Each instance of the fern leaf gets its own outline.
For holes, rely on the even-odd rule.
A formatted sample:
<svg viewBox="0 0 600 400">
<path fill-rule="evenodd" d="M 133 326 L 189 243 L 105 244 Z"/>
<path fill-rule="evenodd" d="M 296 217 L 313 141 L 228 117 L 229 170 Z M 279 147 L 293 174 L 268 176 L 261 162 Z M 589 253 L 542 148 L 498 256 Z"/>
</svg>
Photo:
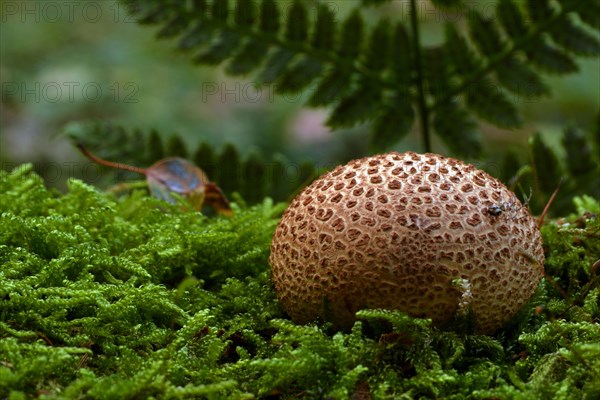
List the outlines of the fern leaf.
<svg viewBox="0 0 600 400">
<path fill-rule="evenodd" d="M 266 83 L 273 83 L 285 72 L 286 68 L 291 61 L 295 55 L 293 52 L 286 49 L 277 49 L 272 55 L 269 59 L 263 71 L 260 76 L 261 82 Z"/>
<path fill-rule="evenodd" d="M 235 13 L 235 23 L 239 26 L 247 27 L 251 27 L 255 23 L 256 19 L 255 8 L 253 2 L 249 1 L 238 1 L 236 2 Z"/>
<path fill-rule="evenodd" d="M 474 40 L 480 51 L 488 57 L 491 57 L 497 54 L 502 50 L 504 46 L 500 37 L 500 34 L 494 21 L 490 18 L 484 18 L 479 12 L 471 12 L 468 19 L 470 32 L 470 35 Z"/>
<path fill-rule="evenodd" d="M 534 72 L 525 64 L 515 58 L 508 59 L 498 67 L 496 74 L 499 82 L 510 91 L 522 97 L 529 99 L 550 94 L 550 89 L 544 84 L 539 75 Z"/>
<path fill-rule="evenodd" d="M 226 68 L 226 72 L 232 75 L 245 75 L 251 72 L 261 64 L 263 55 L 268 51 L 268 47 L 262 42 L 251 39 L 249 39 L 242 48 L 232 59 Z"/>
<path fill-rule="evenodd" d="M 102 158 L 117 160 L 123 163 L 132 165 L 147 166 L 151 164 L 166 155 L 166 151 L 162 141 L 157 132 L 153 132 L 147 137 L 141 132 L 136 130 L 131 132 L 126 130 L 121 126 L 93 121 L 87 122 L 70 123 L 63 128 L 62 133 L 65 136 L 74 144 L 82 144 Z M 157 154 L 159 158 L 154 158 Z"/>
<path fill-rule="evenodd" d="M 210 65 L 217 65 L 230 58 L 240 43 L 240 37 L 236 32 L 230 31 L 224 31 L 216 41 L 210 46 L 211 47 L 194 58 L 194 61 L 198 63 Z"/>
<path fill-rule="evenodd" d="M 148 155 L 147 159 L 151 161 L 148 164 L 161 159 L 165 156 L 163 143 L 161 138 L 157 131 L 153 129 L 150 133 L 147 142 Z"/>
<path fill-rule="evenodd" d="M 543 39 L 534 46 L 526 50 L 526 54 L 529 60 L 539 68 L 551 73 L 563 74 L 575 72 L 579 69 L 578 68 L 574 61 L 566 53 L 547 43 L 547 40 Z"/>
<path fill-rule="evenodd" d="M 451 81 L 451 73 L 450 73 L 447 60 L 448 56 L 445 47 L 439 46 L 440 47 L 430 48 L 423 51 L 424 67 L 424 75 L 427 86 L 426 88 L 428 93 L 435 98 L 439 98 L 448 93 L 452 84 Z"/>
<path fill-rule="evenodd" d="M 360 53 L 362 49 L 362 45 L 364 30 L 364 23 L 362 18 L 356 10 L 344 22 L 342 28 L 342 32 L 340 46 L 338 52 L 340 56 L 349 59 L 355 59 Z"/>
<path fill-rule="evenodd" d="M 176 36 L 182 33 L 186 28 L 187 30 L 189 20 L 185 17 L 181 16 L 176 16 L 156 34 L 158 38 L 168 38 Z"/>
<path fill-rule="evenodd" d="M 381 95 L 377 89 L 369 86 L 363 82 L 357 90 L 342 99 L 339 104 L 335 107 L 327 122 L 327 124 L 334 129 L 365 122 L 373 118 L 376 114 L 379 108 L 381 101 Z"/>
<path fill-rule="evenodd" d="M 139 16 L 136 20 L 138 24 L 154 24 L 162 22 L 169 18 L 168 11 L 164 8 L 158 3 L 146 2 L 128 1 L 126 4 L 128 8 L 130 13 Z"/>
<path fill-rule="evenodd" d="M 312 47 L 319 50 L 328 50 L 333 49 L 335 37 L 335 16 L 329 6 L 322 4 L 318 4 L 317 13 L 317 19 L 312 40 Z"/>
<path fill-rule="evenodd" d="M 393 45 L 391 59 L 392 67 L 395 79 L 399 86 L 406 89 L 411 84 L 412 64 L 413 50 L 411 46 L 407 29 L 404 23 L 398 23 L 394 31 L 393 38 Z"/>
<path fill-rule="evenodd" d="M 207 143 L 203 141 L 198 147 L 194 153 L 192 159 L 195 165 L 201 168 L 207 175 L 210 179 L 214 179 L 216 175 L 216 155 L 214 149 Z"/>
<path fill-rule="evenodd" d="M 390 38 L 389 34 L 390 30 L 390 25 L 388 19 L 382 19 L 377 25 L 372 32 L 367 52 L 363 61 L 365 66 L 374 71 L 381 71 L 387 67 L 390 54 Z"/>
<path fill-rule="evenodd" d="M 536 178 L 536 182 L 541 192 L 548 196 L 554 191 L 559 184 L 562 173 L 558 159 L 555 153 L 543 142 L 539 133 L 537 133 L 529 140 L 532 161 L 534 166 L 534 171 Z"/>
<path fill-rule="evenodd" d="M 598 167 L 592 157 L 592 150 L 584 136 L 574 128 L 565 129 L 562 141 L 563 146 L 566 152 L 566 164 L 570 173 L 574 177 L 583 177 L 596 174 L 598 173 Z"/>
<path fill-rule="evenodd" d="M 325 75 L 325 76 L 321 81 L 308 101 L 308 104 L 315 107 L 328 105 L 337 101 L 347 92 L 350 82 L 350 75 L 343 72 L 332 70 Z"/>
<path fill-rule="evenodd" d="M 505 95 L 498 86 L 488 79 L 483 79 L 468 89 L 466 96 L 466 103 L 470 109 L 474 111 L 481 118 L 498 126 L 506 128 L 514 128 L 520 125 L 521 122 L 514 105 L 507 99 Z"/>
<path fill-rule="evenodd" d="M 518 152 L 512 149 L 505 152 L 502 156 L 500 162 L 500 169 L 497 173 L 497 177 L 503 182 L 507 184 L 512 186 L 518 178 L 517 173 L 518 175 L 519 169 L 524 165 L 519 158 Z"/>
<path fill-rule="evenodd" d="M 533 21 L 538 23 L 546 21 L 552 17 L 555 14 L 556 10 L 551 4 L 550 0 L 527 0 L 526 4 L 528 13 L 530 17 Z"/>
<path fill-rule="evenodd" d="M 481 66 L 481 62 L 477 58 L 475 54 L 469 46 L 465 38 L 459 34 L 454 25 L 448 24 L 446 26 L 446 46 L 450 59 L 458 73 L 462 75 L 467 75 Z"/>
<path fill-rule="evenodd" d="M 212 13 L 212 17 L 216 20 L 226 22 L 230 13 L 229 12 L 229 0 L 213 0 Z"/>
<path fill-rule="evenodd" d="M 168 141 L 166 147 L 166 153 L 171 157 L 176 157 L 187 158 L 188 156 L 187 146 L 179 135 L 173 135 Z"/>
<path fill-rule="evenodd" d="M 233 144 L 227 144 L 218 159 L 218 178 L 215 176 L 215 180 L 225 194 L 230 194 L 237 190 L 241 187 L 242 165 L 240 159 L 239 153 Z"/>
<path fill-rule="evenodd" d="M 261 3 L 260 10 L 260 31 L 266 33 L 275 34 L 279 31 L 280 27 L 279 14 L 275 0 L 265 0 Z"/>
<path fill-rule="evenodd" d="M 512 0 L 501 0 L 498 5 L 498 13 L 499 19 L 504 29 L 513 40 L 520 38 L 526 35 L 528 31 L 522 13 Z"/>
<path fill-rule="evenodd" d="M 571 18 L 565 18 L 562 23 L 555 28 L 551 33 L 551 36 L 554 41 L 566 50 L 575 54 L 586 56 L 596 55 L 600 54 L 600 40 L 581 27 L 576 25 Z"/>
<path fill-rule="evenodd" d="M 383 152 L 390 144 L 394 144 L 402 139 L 409 133 L 414 121 L 415 114 L 410 101 L 406 96 L 400 96 L 396 97 L 393 103 L 385 107 L 383 112 L 375 120 L 373 126 L 373 136 L 371 142 L 372 149 L 376 152 Z"/>
<path fill-rule="evenodd" d="M 287 169 L 290 165 L 289 161 L 281 154 L 275 154 L 271 163 L 270 172 L 271 182 L 268 195 L 274 199 L 283 200 L 292 193 L 293 189 L 300 186 L 303 182 L 294 182 L 288 175 Z"/>
<path fill-rule="evenodd" d="M 587 2 L 583 2 L 585 6 L 581 7 L 582 9 L 578 13 L 579 18 L 591 28 L 596 30 L 600 30 L 600 3 L 592 1 Z M 559 0 L 563 8 L 574 8 L 581 5 L 578 0 Z"/>
<path fill-rule="evenodd" d="M 207 0 L 193 0 L 191 6 L 192 9 L 195 14 L 203 16 L 207 13 L 208 9 Z"/>
<path fill-rule="evenodd" d="M 207 26 L 204 22 L 197 22 L 194 28 L 187 33 L 182 36 L 178 43 L 178 48 L 183 51 L 189 50 L 207 42 L 213 37 L 214 31 L 211 27 Z"/>
<path fill-rule="evenodd" d="M 306 8 L 302 6 L 300 2 L 294 1 L 289 11 L 288 16 L 290 23 L 287 24 L 287 28 L 285 36 L 288 41 L 295 42 L 305 42 L 308 37 L 308 17 Z"/>
<path fill-rule="evenodd" d="M 433 121 L 433 125 L 438 135 L 444 143 L 452 152 L 467 158 L 478 156 L 481 152 L 481 146 L 477 129 L 475 123 L 464 109 L 460 108 L 456 102 L 450 102 L 437 109 Z"/>
<path fill-rule="evenodd" d="M 303 58 L 294 64 L 277 82 L 277 88 L 280 93 L 296 93 L 298 92 L 307 86 L 320 75 L 323 68 L 321 62 L 309 56 Z"/>
<path fill-rule="evenodd" d="M 241 187 L 235 190 L 241 190 L 244 195 L 244 200 L 251 204 L 253 204 L 261 202 L 268 190 L 266 176 L 266 167 L 260 156 L 257 152 L 253 152 L 248 157 L 243 164 L 243 170 L 242 174 Z"/>
</svg>

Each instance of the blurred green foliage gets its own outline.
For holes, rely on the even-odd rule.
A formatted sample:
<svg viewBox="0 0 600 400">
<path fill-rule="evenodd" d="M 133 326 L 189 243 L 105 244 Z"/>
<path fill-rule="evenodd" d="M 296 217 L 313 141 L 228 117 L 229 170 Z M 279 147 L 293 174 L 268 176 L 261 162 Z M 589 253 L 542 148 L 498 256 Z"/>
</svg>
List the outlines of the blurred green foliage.
<svg viewBox="0 0 600 400">
<path fill-rule="evenodd" d="M 366 138 L 373 127 L 367 124 L 333 133 L 323 125 L 329 112 L 300 107 L 310 94 L 275 96 L 272 87 L 257 87 L 250 78 L 229 78 L 221 67 L 201 67 L 190 65 L 187 57 L 174 50 L 170 42 L 155 40 L 156 30 L 140 27 L 127 13 L 125 6 L 115 1 L 93 1 L 69 4 L 32 1 L 3 1 L 0 27 L 2 96 L 1 145 L 2 169 L 9 169 L 20 162 L 31 161 L 49 184 L 63 188 L 68 176 L 84 177 L 82 158 L 65 142 L 55 138 L 54 133 L 69 121 L 96 119 L 107 120 L 130 129 L 155 130 L 165 139 L 177 133 L 191 149 L 203 142 L 222 149 L 225 143 L 234 143 L 244 157 L 250 153 L 271 154 L 279 151 L 296 164 L 309 159 L 324 167 L 368 153 Z M 597 87 L 600 83 L 598 59 L 578 60 L 580 72 L 565 78 L 548 78 L 546 83 L 553 91 L 553 98 L 511 98 L 528 123 L 521 129 L 501 130 L 484 124 L 477 127 L 486 135 L 483 145 L 486 158 L 499 157 L 505 148 L 515 148 L 522 160 L 525 155 L 524 143 L 534 131 L 542 132 L 551 147 L 558 145 L 557 135 L 567 123 L 589 132 L 600 104 Z M 451 22 L 461 29 L 466 28 L 465 14 L 448 9 L 437 9 L 428 1 L 418 1 L 421 40 L 426 47 L 442 44 L 444 36 L 443 22 Z M 408 2 L 388 1 L 377 7 L 362 10 L 366 28 L 373 27 L 381 18 L 407 22 L 410 15 Z M 335 22 L 343 21 L 361 2 L 357 0 L 331 0 L 326 3 L 334 12 Z M 414 129 L 407 140 L 391 147 L 398 150 L 420 150 L 417 133 Z M 447 146 L 433 137 L 433 148 L 436 152 L 448 154 Z M 313 3 L 307 1 L 309 22 L 314 22 L 317 10 Z M 495 2 L 483 2 L 477 9 L 488 14 Z M 281 0 L 276 4 L 285 10 L 290 10 L 291 0 Z"/>
</svg>

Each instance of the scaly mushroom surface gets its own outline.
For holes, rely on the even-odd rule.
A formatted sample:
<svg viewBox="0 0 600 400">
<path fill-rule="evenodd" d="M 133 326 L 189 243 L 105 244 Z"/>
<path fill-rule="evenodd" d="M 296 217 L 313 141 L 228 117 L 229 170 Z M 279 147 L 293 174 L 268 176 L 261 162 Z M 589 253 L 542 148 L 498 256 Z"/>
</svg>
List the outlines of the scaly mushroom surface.
<svg viewBox="0 0 600 400">
<path fill-rule="evenodd" d="M 272 281 L 283 307 L 296 323 L 305 323 L 318 319 L 330 320 L 338 327 L 347 328 L 354 322 L 356 311 L 365 308 L 399 309 L 414 316 L 431 318 L 436 325 L 446 324 L 458 310 L 469 309 L 475 314 L 477 332 L 493 333 L 511 318 L 533 294 L 543 274 L 544 257 L 541 236 L 534 219 L 513 193 L 495 178 L 469 164 L 435 154 L 399 153 L 393 152 L 351 161 L 323 175 L 302 191 L 288 207 L 276 229 L 271 246 Z"/>
</svg>

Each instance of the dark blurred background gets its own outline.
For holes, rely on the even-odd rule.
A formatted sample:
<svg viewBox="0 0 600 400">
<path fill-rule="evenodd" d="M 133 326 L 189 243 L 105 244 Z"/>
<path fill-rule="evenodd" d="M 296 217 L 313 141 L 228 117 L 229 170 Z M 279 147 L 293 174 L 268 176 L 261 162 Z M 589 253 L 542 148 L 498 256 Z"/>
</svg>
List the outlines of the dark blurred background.
<svg viewBox="0 0 600 400">
<path fill-rule="evenodd" d="M 25 162 L 34 163 L 36 170 L 44 176 L 48 185 L 63 189 L 67 177 L 82 177 L 81 169 L 87 162 L 60 132 L 69 123 L 91 120 L 108 121 L 125 127 L 149 132 L 153 128 L 165 138 L 178 133 L 192 149 L 204 141 L 220 148 L 231 142 L 243 153 L 256 152 L 269 155 L 280 152 L 293 162 L 309 160 L 325 167 L 368 153 L 369 126 L 365 125 L 342 131 L 331 132 L 324 124 L 329 110 L 303 108 L 302 103 L 307 94 L 296 97 L 274 95 L 271 87 L 258 87 L 250 81 L 227 77 L 221 69 L 192 65 L 190 56 L 177 51 L 173 41 L 155 39 L 156 28 L 140 26 L 128 17 L 124 5 L 112 0 L 92 1 L 27 1 L 0 1 L 0 74 L 2 85 L 0 136 L 1 167 L 6 170 Z M 511 148 L 524 155 L 528 138 L 535 132 L 541 132 L 546 143 L 557 148 L 561 133 L 567 124 L 586 130 L 593 129 L 600 107 L 600 63 L 598 59 L 578 59 L 580 73 L 561 78 L 545 79 L 553 92 L 553 97 L 542 99 L 515 99 L 526 123 L 521 129 L 509 131 L 482 125 L 485 153 L 490 157 Z M 424 44 L 434 44 L 442 42 L 443 23 L 449 18 L 464 24 L 460 17 L 435 12 L 430 3 L 423 1 L 419 4 Z M 396 0 L 384 7 L 365 9 L 366 20 L 373 22 L 384 16 L 401 19 L 408 19 L 408 2 Z M 341 19 L 361 1 L 355 0 L 328 0 Z M 422 151 L 415 131 L 409 137 L 390 149 Z M 493 1 L 484 1 L 477 4 L 484 12 L 492 10 Z M 448 154 L 442 143 L 434 140 L 434 152 Z M 278 4 L 284 8 L 290 1 L 280 0 Z"/>
</svg>

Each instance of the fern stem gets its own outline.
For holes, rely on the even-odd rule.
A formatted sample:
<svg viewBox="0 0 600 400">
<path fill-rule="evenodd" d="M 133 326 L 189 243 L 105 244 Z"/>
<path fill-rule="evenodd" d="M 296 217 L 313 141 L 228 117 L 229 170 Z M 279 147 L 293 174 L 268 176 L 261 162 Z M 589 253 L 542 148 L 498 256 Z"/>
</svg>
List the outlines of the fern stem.
<svg viewBox="0 0 600 400">
<path fill-rule="evenodd" d="M 426 103 L 424 87 L 423 82 L 424 82 L 422 62 L 422 57 L 420 43 L 419 30 L 416 7 L 416 0 L 411 0 L 410 6 L 411 8 L 411 24 L 413 45 L 415 60 L 416 75 L 418 91 L 418 101 L 417 103 L 420 120 L 424 151 L 427 152 L 431 152 L 431 147 L 429 123 L 429 110 Z"/>
<path fill-rule="evenodd" d="M 444 96 L 439 99 L 433 104 L 428 107 L 429 111 L 433 111 L 464 91 L 471 85 L 478 81 L 489 73 L 493 71 L 503 62 L 516 52 L 522 49 L 531 41 L 540 40 L 540 34 L 546 31 L 556 23 L 561 21 L 567 14 L 579 8 L 580 4 L 585 4 L 585 0 L 575 3 L 568 3 L 570 7 L 563 6 L 560 11 L 542 23 L 539 24 L 525 35 L 510 44 L 502 51 L 494 57 L 490 58 L 489 62 L 479 70 L 475 71 L 453 90 L 451 90 Z"/>
</svg>

